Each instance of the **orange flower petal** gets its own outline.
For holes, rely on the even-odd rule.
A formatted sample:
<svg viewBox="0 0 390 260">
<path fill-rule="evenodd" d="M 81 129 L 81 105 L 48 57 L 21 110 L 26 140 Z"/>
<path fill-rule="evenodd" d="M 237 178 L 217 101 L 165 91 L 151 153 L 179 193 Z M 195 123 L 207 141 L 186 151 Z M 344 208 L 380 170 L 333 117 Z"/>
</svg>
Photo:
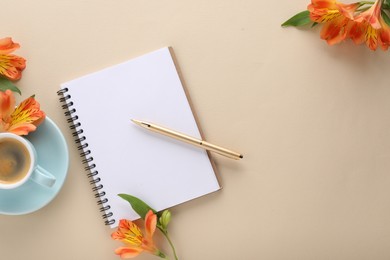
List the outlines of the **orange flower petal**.
<svg viewBox="0 0 390 260">
<path fill-rule="evenodd" d="M 334 19 L 333 20 L 326 23 L 324 25 L 321 31 L 321 38 L 325 40 L 326 40 L 329 45 L 333 45 L 339 43 L 344 40 L 347 36 L 348 32 L 348 24 L 350 20 L 347 18 L 343 16 L 339 16 L 338 18 Z"/>
<path fill-rule="evenodd" d="M 12 119 L 12 124 L 27 123 L 34 123 L 40 119 L 45 117 L 45 113 L 41 110 L 40 109 L 40 104 L 36 101 L 34 97 L 29 97 L 20 103 L 20 104 L 14 111 L 11 115 Z"/>
<path fill-rule="evenodd" d="M 323 23 L 334 19 L 336 17 L 340 16 L 340 12 L 338 10 L 334 9 L 325 9 L 319 8 L 315 6 L 309 4 L 308 9 L 310 13 L 310 19 L 315 22 L 319 23 Z"/>
<path fill-rule="evenodd" d="M 21 71 L 21 70 L 25 69 L 26 65 L 26 60 L 23 58 L 19 56 L 15 55 L 9 55 L 11 58 L 10 63 L 11 61 L 11 65 Z"/>
<path fill-rule="evenodd" d="M 366 45 L 372 50 L 376 50 L 378 45 L 378 33 L 376 29 L 375 29 L 369 24 L 367 27 L 366 34 L 365 32 Z"/>
<path fill-rule="evenodd" d="M 116 240 L 119 240 L 125 243 L 136 247 L 140 247 L 142 244 L 143 235 L 140 229 L 136 224 L 129 220 L 123 219 L 121 219 L 118 228 L 116 232 L 112 233 L 111 237 Z"/>
<path fill-rule="evenodd" d="M 20 79 L 22 75 L 22 71 L 26 66 L 26 61 L 24 58 L 14 55 L 4 54 L 0 54 L 0 75 L 2 75 L 7 78 L 11 80 L 16 80 Z"/>
<path fill-rule="evenodd" d="M 27 135 L 30 131 L 35 131 L 37 126 L 44 120 L 46 116 L 44 112 L 40 110 L 40 106 L 38 102 L 32 97 L 25 99 L 15 110 L 15 98 L 13 92 L 7 89 L 5 92 L 0 91 L 0 132 L 6 132 L 6 131 L 20 135 Z"/>
<path fill-rule="evenodd" d="M 358 23 L 354 22 L 350 28 L 349 31 L 349 36 L 353 42 L 357 45 L 362 44 L 365 40 L 365 27 L 360 23 Z"/>
<path fill-rule="evenodd" d="M 8 54 L 19 48 L 21 46 L 17 43 L 14 43 L 10 37 L 8 37 L 0 39 L 0 54 Z"/>
<path fill-rule="evenodd" d="M 316 7 L 316 8 L 323 9 L 334 9 L 336 5 L 336 1 L 334 0 L 311 0 L 312 4 L 310 4 Z"/>
<path fill-rule="evenodd" d="M 40 108 L 40 104 L 32 97 L 26 99 L 14 110 L 10 116 L 8 132 L 9 131 L 19 135 L 27 135 L 30 131 L 35 131 L 37 126 L 45 119 L 45 114 Z"/>
<path fill-rule="evenodd" d="M 361 22 L 365 21 L 369 23 L 374 29 L 379 29 L 382 27 L 380 21 L 379 22 L 380 17 L 382 2 L 384 1 L 378 0 L 369 8 L 369 9 L 356 16 L 354 20 L 357 22 Z"/>
<path fill-rule="evenodd" d="M 312 3 L 308 5 L 308 9 L 310 12 L 310 16 L 311 20 L 315 22 L 322 23 L 330 21 L 339 17 L 339 16 L 343 16 L 347 18 L 352 19 L 354 13 L 359 6 L 359 3 L 347 4 L 343 4 L 336 1 L 329 1 L 319 0 L 321 1 L 312 0 Z"/>
<path fill-rule="evenodd" d="M 114 232 L 111 234 L 111 237 L 115 240 L 121 240 L 125 238 L 125 235 L 121 232 L 118 230 Z"/>
<path fill-rule="evenodd" d="M 132 224 L 132 222 L 126 219 L 121 219 L 119 223 L 119 228 L 122 229 L 130 229 L 130 227 Z"/>
<path fill-rule="evenodd" d="M 140 248 L 121 247 L 120 247 L 115 250 L 115 254 L 119 255 L 122 259 L 129 258 L 133 258 L 139 255 L 143 250 Z"/>
<path fill-rule="evenodd" d="M 380 22 L 382 26 L 378 34 L 378 42 L 383 50 L 387 50 L 390 44 L 390 28 L 387 24 L 383 19 L 384 18 L 380 17 Z"/>
<path fill-rule="evenodd" d="M 20 56 L 9 54 L 20 47 L 19 43 L 14 43 L 10 37 L 6 38 L 0 39 L 0 75 L 7 78 L 11 80 L 17 80 L 21 78 L 22 74 L 21 75 L 22 70 L 26 67 L 26 60 Z"/>
<path fill-rule="evenodd" d="M 145 217 L 145 229 L 148 236 L 150 238 L 152 237 L 155 231 L 157 222 L 157 218 L 156 214 L 154 214 L 152 210 L 149 210 Z"/>
<path fill-rule="evenodd" d="M 36 126 L 32 124 L 26 124 L 28 123 L 24 124 L 12 125 L 12 126 L 8 128 L 8 132 L 10 132 L 19 135 L 27 135 L 28 133 L 36 130 Z"/>
<path fill-rule="evenodd" d="M 128 247 L 122 247 L 117 249 L 115 252 L 123 257 L 133 257 L 144 251 L 157 255 L 161 255 L 161 253 L 156 247 L 153 240 L 153 235 L 155 231 L 157 222 L 157 216 L 150 210 L 145 217 L 145 224 L 146 236 L 143 235 L 140 229 L 136 224 L 129 220 L 123 219 L 120 220 L 119 225 L 117 231 L 112 233 L 111 237 L 116 240 L 119 240 L 130 246 Z"/>
<path fill-rule="evenodd" d="M 354 18 L 354 14 L 357 9 L 359 6 L 359 2 L 351 4 L 347 4 L 337 3 L 337 7 L 341 14 L 346 17 L 350 19 L 352 19 Z"/>
<path fill-rule="evenodd" d="M 13 92 L 9 90 L 7 90 L 4 92 L 0 91 L 0 120 L 7 121 L 11 114 L 14 109 L 15 105 L 15 98 Z"/>
</svg>

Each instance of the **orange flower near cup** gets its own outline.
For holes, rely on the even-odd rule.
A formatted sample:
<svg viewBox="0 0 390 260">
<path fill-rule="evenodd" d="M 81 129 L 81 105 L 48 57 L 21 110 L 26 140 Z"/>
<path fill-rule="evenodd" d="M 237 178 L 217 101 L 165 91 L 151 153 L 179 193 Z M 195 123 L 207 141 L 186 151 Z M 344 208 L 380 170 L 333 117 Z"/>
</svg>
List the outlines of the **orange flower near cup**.
<svg viewBox="0 0 390 260">
<path fill-rule="evenodd" d="M 7 38 L 0 39 L 0 76 L 1 76 L 10 80 L 15 81 L 21 78 L 22 72 L 26 66 L 26 60 L 18 55 L 10 54 L 21 46 L 17 43 L 13 42 L 10 37 L 5 37 Z"/>
<path fill-rule="evenodd" d="M 153 239 L 153 235 L 155 231 L 157 223 L 157 216 L 150 209 L 145 217 L 145 234 L 142 233 L 140 228 L 133 222 L 125 219 L 121 219 L 117 230 L 110 236 L 115 240 L 119 240 L 126 244 L 126 246 L 117 248 L 114 252 L 122 258 L 132 258 L 138 256 L 141 252 L 145 251 L 165 259 L 165 255 L 155 246 Z"/>
<path fill-rule="evenodd" d="M 10 132 L 19 135 L 27 135 L 30 131 L 35 131 L 37 126 L 45 119 L 45 113 L 40 109 L 40 105 L 33 96 L 28 98 L 23 101 L 15 108 L 15 98 L 13 92 L 7 89 L 5 92 L 0 91 L 0 132 Z"/>
</svg>

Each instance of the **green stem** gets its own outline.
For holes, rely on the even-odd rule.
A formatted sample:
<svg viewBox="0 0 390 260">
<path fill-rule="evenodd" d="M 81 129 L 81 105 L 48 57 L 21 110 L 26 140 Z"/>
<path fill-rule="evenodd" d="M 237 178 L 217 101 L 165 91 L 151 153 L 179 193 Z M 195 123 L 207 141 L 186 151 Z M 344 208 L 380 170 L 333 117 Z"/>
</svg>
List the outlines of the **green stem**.
<svg viewBox="0 0 390 260">
<path fill-rule="evenodd" d="M 166 237 L 172 249 L 175 259 L 175 260 L 179 260 L 178 259 L 175 248 L 168 234 L 168 232 L 164 232 L 166 233 L 163 233 Z"/>
<path fill-rule="evenodd" d="M 168 241 L 172 249 L 175 259 L 176 260 L 178 260 L 178 256 L 177 256 L 175 248 L 172 241 L 171 240 L 168 234 L 168 231 L 167 230 L 162 228 L 161 226 L 157 225 L 157 228 L 161 231 Z"/>
</svg>

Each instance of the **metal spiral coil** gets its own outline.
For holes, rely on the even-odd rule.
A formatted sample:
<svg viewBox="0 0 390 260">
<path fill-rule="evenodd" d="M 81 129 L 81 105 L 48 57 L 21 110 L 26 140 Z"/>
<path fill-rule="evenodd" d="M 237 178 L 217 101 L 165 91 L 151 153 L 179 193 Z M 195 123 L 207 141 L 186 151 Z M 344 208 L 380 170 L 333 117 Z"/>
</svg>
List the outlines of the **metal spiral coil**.
<svg viewBox="0 0 390 260">
<path fill-rule="evenodd" d="M 115 219 L 113 219 L 113 213 L 109 211 L 112 207 L 106 203 L 110 201 L 105 197 L 106 193 L 103 189 L 103 184 L 101 184 L 102 179 L 98 176 L 99 172 L 94 168 L 97 168 L 96 164 L 93 161 L 92 152 L 88 148 L 87 138 L 83 134 L 84 132 L 79 121 L 76 109 L 73 107 L 74 105 L 73 101 L 70 101 L 71 95 L 68 93 L 69 89 L 67 88 L 63 88 L 56 93 L 60 96 L 59 100 L 62 104 L 62 109 L 66 110 L 64 113 L 67 118 L 67 122 L 71 125 L 69 127 L 72 131 L 72 135 L 75 139 L 75 143 L 77 144 L 77 148 L 80 152 L 80 156 L 83 158 L 82 163 L 86 165 L 84 168 L 88 173 L 87 176 L 90 180 L 90 184 L 93 186 L 92 191 L 94 192 L 94 196 L 97 200 L 97 203 L 100 207 L 100 212 L 106 212 L 101 216 L 104 220 L 105 225 L 111 225 L 115 223 Z"/>
</svg>

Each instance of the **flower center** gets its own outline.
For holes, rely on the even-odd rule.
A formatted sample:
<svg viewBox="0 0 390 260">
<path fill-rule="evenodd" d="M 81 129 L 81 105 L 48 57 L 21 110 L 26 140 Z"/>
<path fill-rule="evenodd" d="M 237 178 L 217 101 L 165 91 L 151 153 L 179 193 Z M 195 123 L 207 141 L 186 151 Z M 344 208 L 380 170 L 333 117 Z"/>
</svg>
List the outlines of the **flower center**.
<svg viewBox="0 0 390 260">
<path fill-rule="evenodd" d="M 130 226 L 128 231 L 124 233 L 125 237 L 123 240 L 125 242 L 138 247 L 141 246 L 143 238 L 143 236 L 139 228 L 133 222 L 131 226 Z"/>
<path fill-rule="evenodd" d="M 322 16 L 321 22 L 326 22 L 331 20 L 335 18 L 340 15 L 340 11 L 338 10 L 327 10 L 326 14 Z"/>
</svg>

